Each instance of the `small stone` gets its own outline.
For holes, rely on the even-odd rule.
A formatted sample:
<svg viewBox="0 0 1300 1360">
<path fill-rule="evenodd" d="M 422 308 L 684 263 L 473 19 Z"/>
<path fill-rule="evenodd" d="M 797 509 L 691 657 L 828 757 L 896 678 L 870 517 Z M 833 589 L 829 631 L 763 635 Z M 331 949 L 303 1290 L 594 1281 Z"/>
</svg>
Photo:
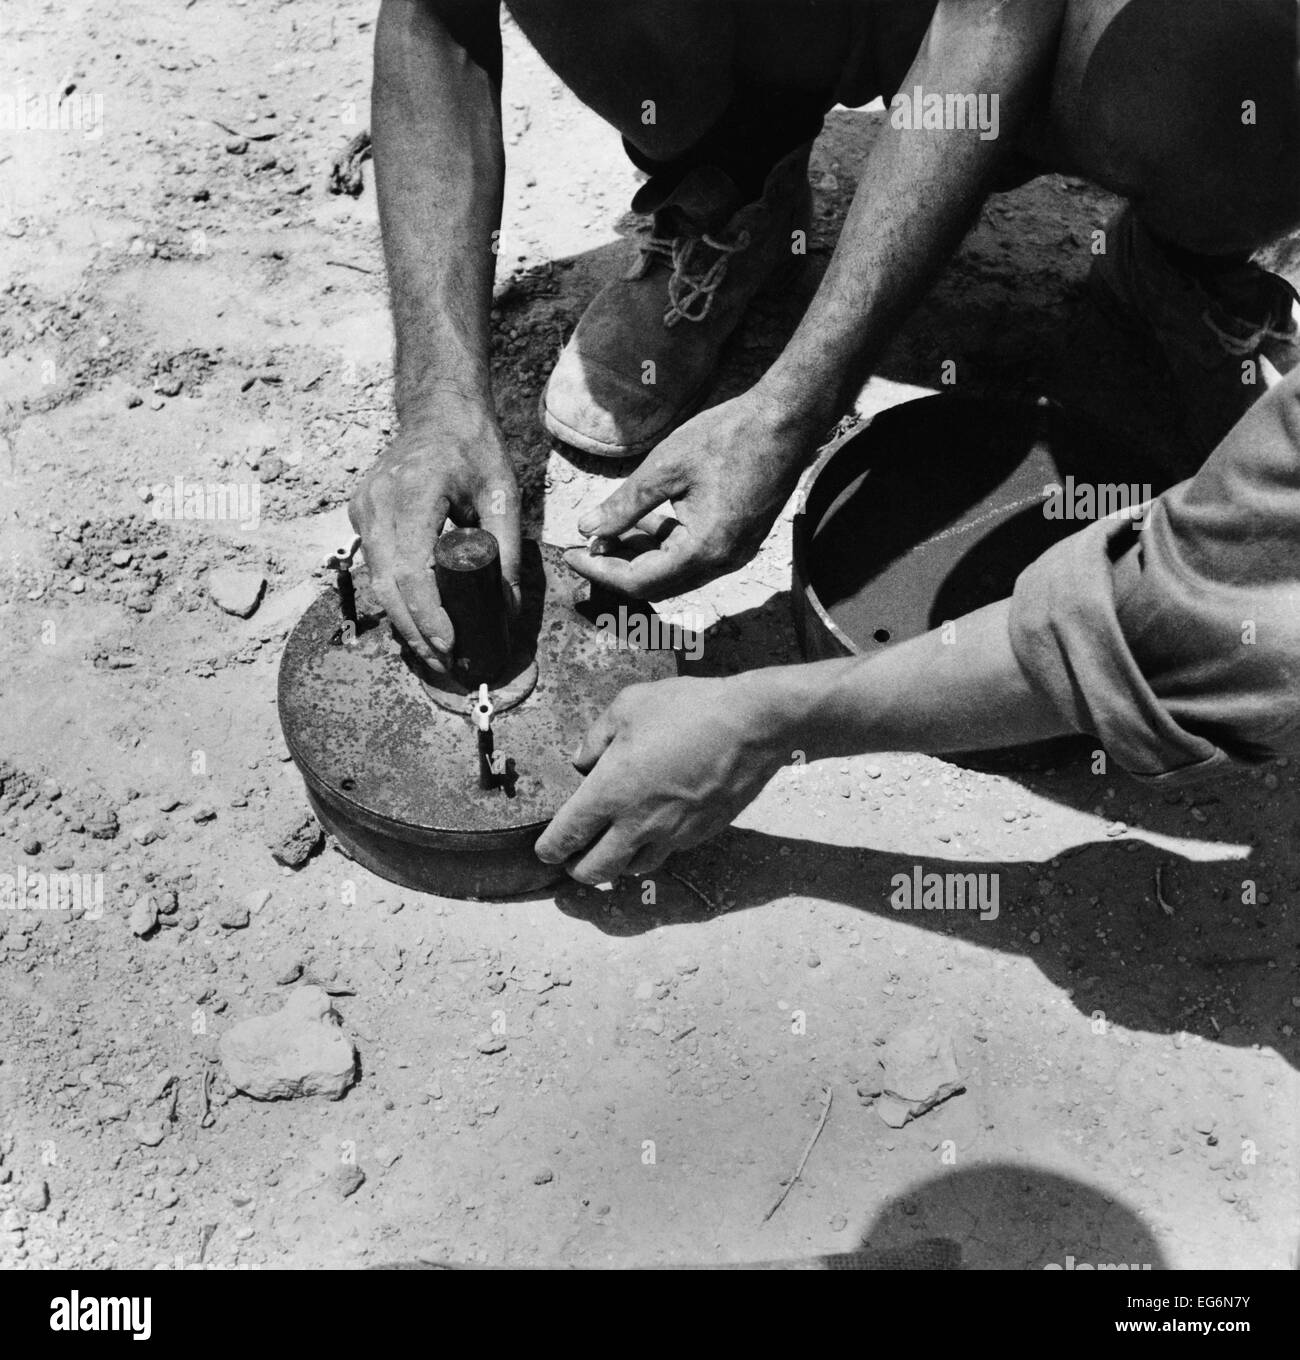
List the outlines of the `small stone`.
<svg viewBox="0 0 1300 1360">
<path fill-rule="evenodd" d="M 246 928 L 250 922 L 250 913 L 247 904 L 242 901 L 235 902 L 229 901 L 223 901 L 215 907 L 213 915 L 216 922 L 224 929 L 233 930 Z"/>
<path fill-rule="evenodd" d="M 138 845 L 145 846 L 151 844 L 159 839 L 158 828 L 151 823 L 145 822 L 133 826 L 130 831 L 130 836 Z"/>
<path fill-rule="evenodd" d="M 248 142 L 240 138 L 234 138 L 227 141 L 225 145 L 225 149 L 229 154 L 236 155 L 241 155 L 245 154 L 248 148 Z"/>
<path fill-rule="evenodd" d="M 228 567 L 215 569 L 207 574 L 206 583 L 211 600 L 224 612 L 242 618 L 248 618 L 256 611 L 267 585 L 266 577 L 260 572 Z"/>
<path fill-rule="evenodd" d="M 273 482 L 281 476 L 284 466 L 282 459 L 277 455 L 272 454 L 260 460 L 260 465 L 258 471 L 259 480 L 264 483 Z"/>
<path fill-rule="evenodd" d="M 1029 938 L 1030 942 L 1035 945 L 1041 943 L 1041 933 L 1036 929 L 1030 932 Z"/>
<path fill-rule="evenodd" d="M 38 854 L 42 848 L 42 844 L 38 837 L 29 834 L 22 841 L 22 852 L 30 856 Z"/>
<path fill-rule="evenodd" d="M 195 823 L 203 823 L 215 819 L 216 815 L 216 810 L 207 804 L 199 804 L 193 810 L 191 815 L 192 819 Z"/>
<path fill-rule="evenodd" d="M 143 1121 L 134 1126 L 137 1139 L 143 1146 L 157 1147 L 164 1139 L 166 1131 L 163 1123 L 159 1120 Z"/>
<path fill-rule="evenodd" d="M 181 379 L 174 375 L 168 375 L 155 381 L 155 390 L 161 395 L 168 397 L 178 396 L 182 392 L 183 383 Z"/>
<path fill-rule="evenodd" d="M 151 895 L 146 894 L 137 898 L 133 904 L 130 915 L 129 924 L 132 933 L 143 938 L 156 928 L 158 921 L 158 912 L 155 898 Z"/>
<path fill-rule="evenodd" d="M 662 1015 L 657 1012 L 650 1012 L 640 1018 L 639 1027 L 657 1035 L 663 1034 L 665 1027 L 665 1023 Z"/>
<path fill-rule="evenodd" d="M 1204 1135 L 1209 1135 L 1214 1132 L 1217 1122 L 1217 1118 L 1213 1113 L 1203 1112 L 1193 1120 L 1193 1127 L 1195 1131 Z"/>
<path fill-rule="evenodd" d="M 534 1185 L 539 1186 L 547 1184 L 552 1182 L 554 1178 L 553 1170 L 548 1166 L 538 1166 L 532 1173 L 531 1178 Z"/>
<path fill-rule="evenodd" d="M 815 969 L 821 966 L 821 959 L 815 952 L 809 954 L 805 960 L 807 968 Z"/>
<path fill-rule="evenodd" d="M 73 577 L 68 584 L 68 588 L 71 593 L 80 594 L 84 592 L 86 587 L 86 583 L 84 577 L 78 575 Z"/>
<path fill-rule="evenodd" d="M 128 391 L 125 396 L 125 404 L 128 409 L 133 409 L 143 405 L 143 398 L 137 391 Z"/>
<path fill-rule="evenodd" d="M 365 1182 L 366 1178 L 365 1174 L 361 1167 L 354 1163 L 341 1163 L 335 1170 L 331 1179 L 335 1190 L 342 1199 L 346 1199 L 358 1191 Z"/>
<path fill-rule="evenodd" d="M 273 952 L 268 960 L 272 977 L 277 985 L 288 985 L 297 980 L 303 972 L 303 962 L 296 949 L 291 946 L 285 946 Z"/>
<path fill-rule="evenodd" d="M 506 1041 L 503 1037 L 489 1033 L 485 1033 L 479 1037 L 476 1043 L 477 1050 L 484 1055 L 493 1055 L 501 1052 L 507 1048 Z"/>
<path fill-rule="evenodd" d="M 868 777 L 873 780 L 878 779 L 882 776 L 883 771 L 878 765 L 872 764 L 868 764 L 865 768 L 865 772 Z"/>
<path fill-rule="evenodd" d="M 324 835 L 319 825 L 311 814 L 296 807 L 291 807 L 277 819 L 273 819 L 267 843 L 273 857 L 277 862 L 294 869 L 301 868 L 324 843 Z"/>
<path fill-rule="evenodd" d="M 122 548 L 114 551 L 111 555 L 111 560 L 113 565 L 120 568 L 128 566 L 131 562 L 133 558 L 133 554 L 131 550 L 127 548 Z"/>
<path fill-rule="evenodd" d="M 48 1184 L 40 1179 L 24 1183 L 18 1194 L 18 1203 L 21 1209 L 28 1213 L 41 1213 L 48 1207 L 50 1200 Z"/>
</svg>

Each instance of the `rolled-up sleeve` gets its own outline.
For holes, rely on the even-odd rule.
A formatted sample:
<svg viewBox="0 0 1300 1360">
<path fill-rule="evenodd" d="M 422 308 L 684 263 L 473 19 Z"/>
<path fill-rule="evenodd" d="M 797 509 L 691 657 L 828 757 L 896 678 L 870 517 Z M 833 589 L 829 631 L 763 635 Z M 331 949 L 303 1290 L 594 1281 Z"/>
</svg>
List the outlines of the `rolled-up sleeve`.
<svg viewBox="0 0 1300 1360">
<path fill-rule="evenodd" d="M 1251 763 L 1300 750 L 1300 375 L 1299 369 L 1258 401 L 1194 477 L 1166 491 L 1148 506 L 1141 529 L 1125 518 L 1099 521 L 1051 548 L 1020 575 L 1009 614 L 1012 647 L 1031 684 L 1047 696 L 1074 728 L 1093 734 L 1120 765 L 1137 777 L 1166 782 L 1198 778 L 1233 761 Z"/>
</svg>

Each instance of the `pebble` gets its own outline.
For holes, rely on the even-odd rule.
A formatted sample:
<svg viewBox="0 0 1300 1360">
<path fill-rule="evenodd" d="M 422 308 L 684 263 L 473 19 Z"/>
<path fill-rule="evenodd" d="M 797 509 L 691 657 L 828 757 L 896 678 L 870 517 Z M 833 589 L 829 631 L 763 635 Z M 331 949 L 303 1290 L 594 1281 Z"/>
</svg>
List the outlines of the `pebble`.
<svg viewBox="0 0 1300 1360">
<path fill-rule="evenodd" d="M 133 556 L 132 550 L 126 548 L 115 550 L 111 555 L 111 560 L 113 565 L 117 567 L 126 567 L 131 563 Z"/>
<path fill-rule="evenodd" d="M 140 937 L 146 936 L 157 926 L 158 920 L 157 904 L 153 896 L 145 893 L 136 899 L 131 909 L 129 923 L 132 933 Z"/>
<path fill-rule="evenodd" d="M 35 835 L 29 835 L 22 841 L 22 849 L 24 854 L 31 855 L 35 855 L 39 853 L 42 847 L 41 841 Z"/>
<path fill-rule="evenodd" d="M 272 977 L 277 985 L 287 985 L 296 981 L 303 972 L 303 962 L 296 949 L 291 946 L 285 946 L 274 951 L 268 960 Z"/>
<path fill-rule="evenodd" d="M 324 842 L 323 832 L 313 816 L 297 807 L 291 807 L 272 822 L 271 831 L 267 843 L 274 859 L 287 867 L 296 869 L 304 865 Z"/>
<path fill-rule="evenodd" d="M 506 1040 L 500 1036 L 487 1033 L 480 1036 L 476 1043 L 476 1047 L 481 1054 L 492 1055 L 500 1053 L 507 1048 Z"/>
<path fill-rule="evenodd" d="M 250 913 L 247 903 L 243 901 L 236 902 L 224 901 L 217 906 L 214 911 L 214 918 L 223 929 L 233 930 L 246 928 L 250 922 Z"/>
<path fill-rule="evenodd" d="M 158 1120 L 142 1121 L 135 1126 L 136 1136 L 140 1144 L 151 1147 L 156 1147 L 164 1140 L 166 1132 L 164 1124 Z"/>
<path fill-rule="evenodd" d="M 531 1177 L 533 1185 L 540 1186 L 553 1182 L 554 1174 L 552 1170 L 549 1166 L 539 1166 L 532 1173 Z"/>
<path fill-rule="evenodd" d="M 216 810 L 209 805 L 205 804 L 201 804 L 195 807 L 191 815 L 192 819 L 195 823 L 203 823 L 215 819 L 216 815 Z"/>
<path fill-rule="evenodd" d="M 266 577 L 262 573 L 243 569 L 227 567 L 215 569 L 207 574 L 206 583 L 210 598 L 224 612 L 242 618 L 248 618 L 256 611 L 267 585 Z"/>
<path fill-rule="evenodd" d="M 875 780 L 880 778 L 883 772 L 881 768 L 874 764 L 868 764 L 865 768 L 865 772 L 868 778 Z"/>
<path fill-rule="evenodd" d="M 345 1199 L 357 1192 L 365 1182 L 366 1176 L 362 1168 L 354 1163 L 342 1163 L 333 1172 L 332 1181 L 334 1188 L 341 1198 Z"/>
<path fill-rule="evenodd" d="M 258 472 L 259 480 L 264 483 L 268 483 L 277 480 L 281 475 L 284 469 L 284 463 L 278 455 L 269 455 L 260 461 Z"/>
<path fill-rule="evenodd" d="M 24 1184 L 18 1194 L 18 1204 L 23 1211 L 30 1213 L 41 1213 L 48 1207 L 50 1200 L 48 1184 L 43 1180 L 34 1180 Z"/>
</svg>

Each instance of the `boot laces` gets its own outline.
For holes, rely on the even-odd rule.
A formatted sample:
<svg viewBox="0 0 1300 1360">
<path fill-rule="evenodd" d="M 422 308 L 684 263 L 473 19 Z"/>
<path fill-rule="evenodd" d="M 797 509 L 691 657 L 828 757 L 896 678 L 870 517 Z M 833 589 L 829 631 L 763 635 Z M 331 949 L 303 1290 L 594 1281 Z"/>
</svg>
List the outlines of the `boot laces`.
<svg viewBox="0 0 1300 1360">
<path fill-rule="evenodd" d="M 663 237 L 651 233 L 641 239 L 639 261 L 628 277 L 635 279 L 644 277 L 658 260 L 672 268 L 668 284 L 669 303 L 663 318 L 665 326 L 672 327 L 682 320 L 701 322 L 708 315 L 718 288 L 724 280 L 731 256 L 749 246 L 750 234 L 743 230 L 730 242 L 705 233 L 700 236 Z M 698 258 L 701 246 L 712 251 L 716 256 L 700 271 Z"/>
<path fill-rule="evenodd" d="M 1225 353 L 1232 357 L 1243 358 L 1254 357 L 1267 342 L 1295 342 L 1298 331 L 1295 309 L 1300 303 L 1300 294 L 1284 280 L 1279 279 L 1290 295 L 1285 328 L 1278 328 L 1267 321 L 1257 327 L 1244 320 L 1240 320 L 1241 332 L 1235 333 L 1216 324 L 1209 308 L 1203 314 L 1203 322 L 1213 334 Z"/>
</svg>

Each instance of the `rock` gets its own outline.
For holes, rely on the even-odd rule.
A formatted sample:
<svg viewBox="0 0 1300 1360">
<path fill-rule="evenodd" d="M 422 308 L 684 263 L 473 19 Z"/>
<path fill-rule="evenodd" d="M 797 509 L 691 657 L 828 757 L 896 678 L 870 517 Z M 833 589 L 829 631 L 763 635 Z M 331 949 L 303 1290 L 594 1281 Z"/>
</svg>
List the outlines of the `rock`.
<svg viewBox="0 0 1300 1360">
<path fill-rule="evenodd" d="M 24 1183 L 18 1194 L 18 1206 L 27 1213 L 41 1213 L 48 1207 L 50 1200 L 48 1184 L 40 1179 Z"/>
<path fill-rule="evenodd" d="M 868 1076 L 858 1088 L 859 1094 L 876 1098 L 877 1113 L 888 1126 L 897 1128 L 922 1115 L 944 1100 L 964 1089 L 964 1084 L 957 1066 L 950 1039 L 923 1026 L 892 1036 L 879 1052 L 879 1068 Z"/>
<path fill-rule="evenodd" d="M 245 895 L 242 901 L 252 915 L 258 914 L 265 906 L 270 899 L 272 892 L 268 889 L 257 889 Z"/>
<path fill-rule="evenodd" d="M 214 910 L 214 918 L 221 927 L 228 930 L 243 929 L 250 924 L 250 913 L 247 903 L 242 901 L 237 902 L 223 901 Z"/>
<path fill-rule="evenodd" d="M 338 1100 L 356 1080 L 357 1057 L 354 1043 L 340 1030 L 329 996 L 319 987 L 303 986 L 291 993 L 283 1009 L 273 1015 L 251 1018 L 236 1024 L 221 1037 L 218 1047 L 226 1077 L 237 1090 L 259 1100 L 283 1099 L 322 1094 Z"/>
<path fill-rule="evenodd" d="M 216 815 L 216 810 L 207 804 L 200 804 L 193 809 L 191 816 L 194 823 L 203 823 L 215 819 Z"/>
<path fill-rule="evenodd" d="M 1216 1116 L 1209 1112 L 1204 1112 L 1196 1117 L 1193 1122 L 1193 1127 L 1195 1131 L 1204 1135 L 1208 1135 L 1214 1132 L 1217 1122 Z"/>
<path fill-rule="evenodd" d="M 280 477 L 284 468 L 284 463 L 279 456 L 272 454 L 260 460 L 258 471 L 259 480 L 264 483 L 268 483 L 274 481 Z"/>
<path fill-rule="evenodd" d="M 133 556 L 132 550 L 128 548 L 122 548 L 114 551 L 111 555 L 111 561 L 114 566 L 119 567 L 126 567 L 131 563 Z"/>
<path fill-rule="evenodd" d="M 216 569 L 208 573 L 206 582 L 210 597 L 224 612 L 242 618 L 248 618 L 255 612 L 261 600 L 267 584 L 265 576 L 258 572 L 229 567 Z"/>
<path fill-rule="evenodd" d="M 538 1166 L 532 1173 L 531 1178 L 534 1185 L 540 1186 L 552 1182 L 554 1178 L 553 1170 L 548 1166 Z"/>
<path fill-rule="evenodd" d="M 480 1036 L 476 1043 L 479 1052 L 486 1055 L 492 1055 L 502 1052 L 507 1046 L 504 1038 L 490 1033 L 486 1033 Z"/>
<path fill-rule="evenodd" d="M 152 823 L 144 822 L 131 827 L 130 837 L 139 845 L 144 846 L 151 844 L 160 838 L 158 830 Z"/>
<path fill-rule="evenodd" d="M 302 974 L 304 964 L 298 952 L 293 946 L 283 946 L 272 953 L 268 960 L 272 978 L 277 985 L 287 985 L 296 981 Z"/>
<path fill-rule="evenodd" d="M 174 375 L 169 375 L 159 379 L 155 383 L 155 390 L 161 395 L 167 397 L 175 397 L 181 394 L 183 384 L 182 379 Z"/>
<path fill-rule="evenodd" d="M 158 922 L 158 912 L 156 902 L 152 895 L 146 894 L 137 898 L 131 909 L 129 923 L 131 931 L 137 936 L 144 937 L 154 930 Z"/>
<path fill-rule="evenodd" d="M 142 1121 L 135 1126 L 136 1137 L 141 1144 L 151 1147 L 158 1146 L 164 1140 L 166 1132 L 164 1124 L 159 1119 L 150 1121 Z"/>
<path fill-rule="evenodd" d="M 267 843 L 273 857 L 277 862 L 294 869 L 301 868 L 323 844 L 324 836 L 319 825 L 311 814 L 295 807 L 273 821 Z"/>
<path fill-rule="evenodd" d="M 23 853 L 31 856 L 38 854 L 42 848 L 42 844 L 38 837 L 34 835 L 27 835 L 22 842 L 22 849 Z"/>
<path fill-rule="evenodd" d="M 363 1169 L 354 1163 L 344 1163 L 337 1166 L 331 1177 L 333 1187 L 340 1197 L 346 1199 L 360 1189 L 366 1179 Z"/>
</svg>

